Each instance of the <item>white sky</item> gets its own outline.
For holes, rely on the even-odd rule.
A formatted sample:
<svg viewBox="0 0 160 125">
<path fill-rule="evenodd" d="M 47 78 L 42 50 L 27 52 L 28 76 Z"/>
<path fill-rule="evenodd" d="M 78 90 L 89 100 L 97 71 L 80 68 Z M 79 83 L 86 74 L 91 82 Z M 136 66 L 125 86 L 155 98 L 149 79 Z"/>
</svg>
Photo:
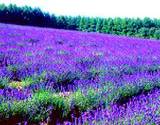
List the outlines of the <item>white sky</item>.
<svg viewBox="0 0 160 125">
<path fill-rule="evenodd" d="M 14 3 L 18 5 L 19 6 L 28 5 L 34 7 L 39 7 L 44 11 L 48 11 L 57 15 L 68 15 L 75 16 L 79 15 L 86 16 L 92 16 L 111 17 L 138 17 L 142 18 L 148 16 L 146 17 L 156 18 L 160 18 L 160 0 L 0 0 L 0 3 L 6 3 L 4 4 Z"/>
</svg>

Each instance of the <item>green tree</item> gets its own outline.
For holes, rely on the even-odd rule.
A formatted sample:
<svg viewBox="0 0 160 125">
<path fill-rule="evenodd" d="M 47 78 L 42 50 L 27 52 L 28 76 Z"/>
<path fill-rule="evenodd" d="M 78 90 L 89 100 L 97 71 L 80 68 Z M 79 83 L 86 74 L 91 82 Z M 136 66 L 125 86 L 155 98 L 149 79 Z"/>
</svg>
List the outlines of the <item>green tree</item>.
<svg viewBox="0 0 160 125">
<path fill-rule="evenodd" d="M 78 17 L 64 16 L 55 16 L 54 14 L 50 15 L 51 14 L 42 11 L 38 8 L 32 8 L 27 6 L 21 7 L 16 7 L 18 6 L 12 4 L 7 6 L 4 4 L 0 4 L 0 22 L 11 23 L 25 25 L 29 25 L 45 27 L 50 27 L 63 29 L 78 30 L 82 31 L 99 32 L 111 34 L 125 35 L 130 36 L 134 36 L 146 38 L 154 38 L 159 39 L 160 19 L 151 19 L 147 17 L 143 19 L 125 18 L 93 18 L 77 16 Z"/>
<path fill-rule="evenodd" d="M 89 23 L 89 31 L 91 32 L 95 32 L 96 30 L 96 22 L 95 18 L 90 18 Z"/>
<path fill-rule="evenodd" d="M 114 23 L 112 18 L 108 18 L 106 21 L 105 32 L 109 34 L 115 34 L 114 29 Z"/>
<path fill-rule="evenodd" d="M 63 29 L 67 29 L 67 21 L 65 16 L 60 16 L 58 17 L 57 18 L 57 28 Z"/>
<path fill-rule="evenodd" d="M 99 18 L 96 18 L 96 32 L 101 32 L 103 24 L 103 19 Z"/>
<path fill-rule="evenodd" d="M 160 29 L 157 29 L 154 34 L 154 38 L 159 39 L 160 39 Z"/>
<path fill-rule="evenodd" d="M 79 27 L 78 29 L 81 31 L 85 31 L 86 30 L 85 25 L 86 25 L 85 22 L 85 17 L 81 17 Z"/>
<path fill-rule="evenodd" d="M 142 27 L 143 28 L 139 29 L 139 34 L 137 35 L 144 38 L 148 38 L 149 30 L 148 28 Z"/>
<path fill-rule="evenodd" d="M 149 29 L 149 38 L 154 38 L 154 33 L 155 35 L 156 28 L 153 27 Z"/>
<path fill-rule="evenodd" d="M 106 33 L 106 31 L 108 24 L 107 26 L 108 22 L 107 24 L 107 19 L 104 19 L 102 25 L 101 33 L 102 31 L 102 33 Z"/>
<path fill-rule="evenodd" d="M 146 16 L 143 20 L 143 27 L 148 28 L 154 27 L 155 26 L 152 19 L 151 19 L 147 17 Z"/>
<path fill-rule="evenodd" d="M 77 26 L 76 25 L 76 20 L 77 18 L 69 16 L 68 18 L 67 16 L 67 29 L 76 30 Z"/>
<path fill-rule="evenodd" d="M 0 22 L 6 22 L 6 17 L 7 13 L 5 12 L 7 12 L 7 8 L 4 4 L 0 4 Z"/>
<path fill-rule="evenodd" d="M 121 26 L 122 28 L 122 23 L 121 18 L 115 18 L 113 21 L 113 33 L 118 35 L 122 33 L 122 29 Z"/>
</svg>

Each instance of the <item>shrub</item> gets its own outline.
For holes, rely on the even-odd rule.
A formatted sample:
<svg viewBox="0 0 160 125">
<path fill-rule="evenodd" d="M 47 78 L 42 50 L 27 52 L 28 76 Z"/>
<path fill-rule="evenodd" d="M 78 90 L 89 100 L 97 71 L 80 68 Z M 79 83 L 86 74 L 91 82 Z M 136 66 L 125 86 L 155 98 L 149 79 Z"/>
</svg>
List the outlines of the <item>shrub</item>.
<svg viewBox="0 0 160 125">
<path fill-rule="evenodd" d="M 4 77 L 5 78 L 0 77 L 0 89 L 2 89 L 8 86 L 9 80 L 8 78 Z"/>
<path fill-rule="evenodd" d="M 72 94 L 70 98 L 71 98 L 71 109 L 74 109 L 75 107 L 78 108 L 79 111 L 84 111 L 89 107 L 89 103 L 88 100 L 83 93 L 79 90 L 78 91 L 73 94 Z"/>
</svg>

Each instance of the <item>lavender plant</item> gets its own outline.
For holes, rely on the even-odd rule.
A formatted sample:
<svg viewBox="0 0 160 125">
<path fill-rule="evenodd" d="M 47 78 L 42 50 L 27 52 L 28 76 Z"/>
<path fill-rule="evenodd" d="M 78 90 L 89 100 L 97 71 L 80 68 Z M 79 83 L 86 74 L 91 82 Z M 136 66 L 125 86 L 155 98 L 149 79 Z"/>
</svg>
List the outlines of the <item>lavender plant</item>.
<svg viewBox="0 0 160 125">
<path fill-rule="evenodd" d="M 4 24 L 0 24 L 4 26 L 0 29 L 0 120 L 0 124 L 16 124 L 17 122 L 31 124 L 35 123 L 36 124 L 43 122 L 53 125 L 54 124 L 101 124 L 127 124 L 154 124 L 158 125 L 160 120 L 159 111 L 159 99 L 160 77 L 160 41 L 156 40 L 150 40 L 109 35 L 94 33 L 86 33 L 71 31 L 31 27 L 24 27 Z M 13 119 L 17 119 L 15 123 L 13 121 Z M 22 35 L 16 35 L 17 33 Z"/>
</svg>

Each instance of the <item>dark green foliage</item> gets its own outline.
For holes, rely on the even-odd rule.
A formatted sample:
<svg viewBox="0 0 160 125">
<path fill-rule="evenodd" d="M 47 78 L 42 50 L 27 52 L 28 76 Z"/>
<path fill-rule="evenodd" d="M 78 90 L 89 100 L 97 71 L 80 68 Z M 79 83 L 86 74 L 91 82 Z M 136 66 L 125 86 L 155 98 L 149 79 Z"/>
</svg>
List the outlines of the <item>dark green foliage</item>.
<svg viewBox="0 0 160 125">
<path fill-rule="evenodd" d="M 147 17 L 143 19 L 125 18 L 118 18 L 120 17 L 114 18 L 96 18 L 86 17 L 76 16 L 78 17 L 58 16 L 52 15 L 46 12 L 42 12 L 39 8 L 32 8 L 27 6 L 21 7 L 17 7 L 16 5 L 12 5 L 6 6 L 4 4 L 0 4 L 0 22 L 17 24 L 24 25 L 28 25 L 44 27 L 49 27 L 63 29 L 77 30 L 81 31 L 90 32 L 99 32 L 103 33 L 120 35 L 133 36 L 145 38 L 151 38 L 160 39 L 160 20 L 158 19 L 151 19 Z"/>
<path fill-rule="evenodd" d="M 125 85 L 125 86 L 120 88 L 119 91 L 120 96 L 124 98 L 127 97 L 131 97 L 139 92 L 139 91 L 138 87 L 131 85 Z"/>
<path fill-rule="evenodd" d="M 99 103 L 100 98 L 100 94 L 95 92 L 95 90 L 93 89 L 91 89 L 87 91 L 86 95 L 83 94 L 81 90 L 77 90 L 77 91 L 65 97 L 62 96 L 66 93 L 51 93 L 50 91 L 46 91 L 44 90 L 38 91 L 30 98 L 26 100 L 16 101 L 5 103 L 1 103 L 0 106 L 0 115 L 2 119 L 0 121 L 2 120 L 11 118 L 17 116 L 17 117 L 21 117 L 22 120 L 26 120 L 33 123 L 38 123 L 45 120 L 49 117 L 50 117 L 50 121 L 52 119 L 56 120 L 59 119 L 59 120 L 65 118 L 70 114 L 68 113 L 73 113 L 74 111 L 75 110 L 80 112 L 85 111 L 88 109 L 90 109 L 98 105 Z"/>
<path fill-rule="evenodd" d="M 60 16 L 55 19 L 57 19 L 56 23 L 57 21 L 57 28 L 63 29 L 67 29 L 67 18 L 64 16 Z"/>
<path fill-rule="evenodd" d="M 105 33 L 107 33 L 107 29 L 108 29 L 107 25 L 108 23 L 106 19 L 103 19 L 101 31 L 100 29 L 100 32 Z M 108 33 L 109 33 L 109 32 L 108 31 Z"/>
<path fill-rule="evenodd" d="M 11 73 L 10 80 L 17 81 L 19 81 L 20 80 L 19 73 L 21 67 L 17 65 L 9 65 L 7 68 L 7 70 Z"/>
<path fill-rule="evenodd" d="M 156 30 L 153 37 L 157 39 L 160 39 L 160 29 Z"/>
<path fill-rule="evenodd" d="M 0 76 L 0 89 L 2 89 L 8 86 L 9 80 L 8 78 L 1 78 Z"/>
<path fill-rule="evenodd" d="M 89 25 L 88 27 L 89 23 L 89 19 L 84 17 L 81 17 L 80 22 L 78 28 L 79 26 L 78 30 L 83 31 L 88 31 L 89 29 L 88 30 Z"/>
<path fill-rule="evenodd" d="M 103 19 L 99 18 L 96 18 L 96 23 L 97 21 L 96 26 L 96 32 L 101 32 L 103 24 L 101 23 L 103 23 Z"/>
<path fill-rule="evenodd" d="M 53 94 L 47 91 L 39 91 L 33 95 L 31 99 L 19 101 L 14 101 L 11 103 L 1 103 L 0 106 L 0 110 L 1 114 L 0 115 L 2 119 L 5 119 L 10 118 L 15 116 L 19 116 L 23 119 L 24 119 L 28 118 L 26 119 L 30 122 L 34 122 L 36 123 L 40 121 L 43 121 L 49 117 L 49 115 L 50 111 L 54 110 L 58 110 L 63 116 L 69 111 L 69 107 L 68 103 L 64 102 L 65 101 L 64 98 L 55 94 Z"/>
<path fill-rule="evenodd" d="M 89 29 L 87 29 L 91 32 L 95 32 L 96 30 L 96 23 L 97 23 L 95 19 L 96 18 L 90 18 L 89 21 Z"/>
</svg>

